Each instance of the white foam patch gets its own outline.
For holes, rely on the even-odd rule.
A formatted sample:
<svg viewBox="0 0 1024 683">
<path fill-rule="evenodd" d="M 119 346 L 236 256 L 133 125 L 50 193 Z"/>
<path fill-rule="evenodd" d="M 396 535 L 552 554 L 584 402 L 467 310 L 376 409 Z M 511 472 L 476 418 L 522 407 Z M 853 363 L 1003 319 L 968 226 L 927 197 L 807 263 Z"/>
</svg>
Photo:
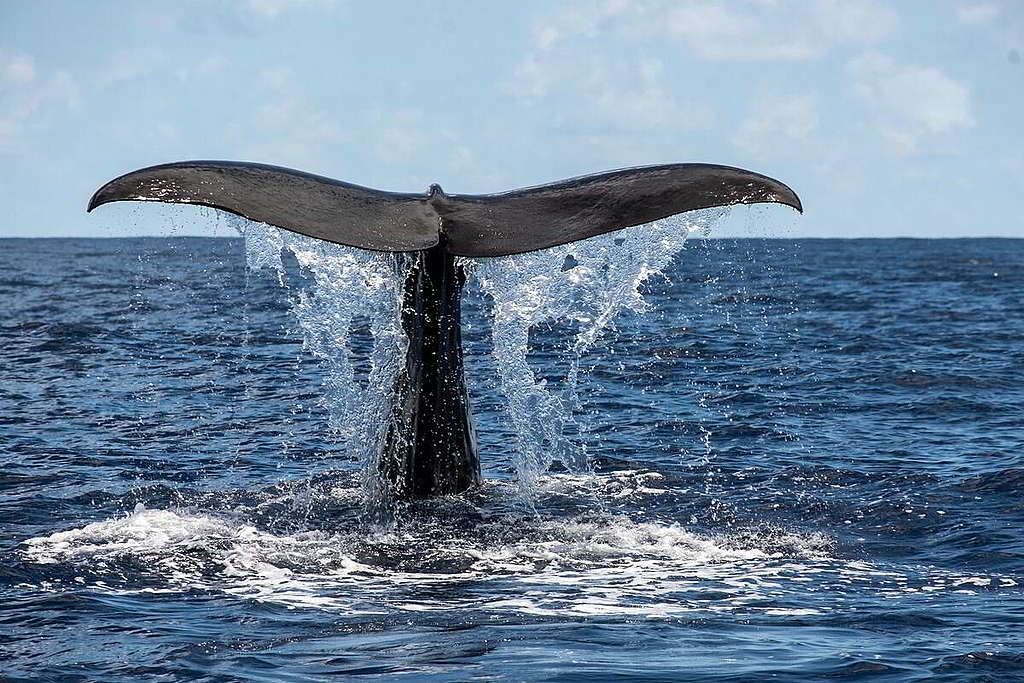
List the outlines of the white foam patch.
<svg viewBox="0 0 1024 683">
<path fill-rule="evenodd" d="M 484 519 L 490 533 L 445 537 L 436 527 L 383 533 L 370 530 L 346 533 L 307 532 L 278 535 L 239 521 L 196 512 L 139 508 L 127 516 L 28 540 L 21 547 L 26 561 L 71 566 L 78 575 L 72 587 L 119 593 L 211 591 L 293 607 L 342 610 L 351 615 L 450 610 L 514 611 L 543 616 L 625 615 L 652 618 L 713 613 L 797 615 L 826 611 L 845 595 L 853 599 L 867 589 L 880 596 L 932 599 L 938 594 L 1013 589 L 1014 582 L 996 577 L 965 575 L 916 567 L 909 570 L 832 557 L 833 544 L 829 536 L 769 530 L 712 536 L 693 532 L 677 524 L 605 515 L 556 520 L 516 517 Z M 401 561 L 414 556 L 424 559 L 401 570 Z M 65 585 L 47 585 L 50 590 L 65 590 Z"/>
<path fill-rule="evenodd" d="M 606 500 L 610 500 L 641 499 L 671 493 L 668 489 L 661 488 L 657 483 L 664 478 L 660 473 L 636 470 L 617 470 L 610 473 L 602 474 L 588 473 L 546 474 L 538 479 L 537 488 L 540 494 L 569 496 L 574 497 L 595 497 Z"/>
<path fill-rule="evenodd" d="M 147 509 L 139 504 L 133 513 L 123 518 L 93 523 L 81 528 L 30 539 L 24 543 L 24 556 L 30 561 L 42 564 L 69 563 L 102 571 L 122 560 L 143 561 L 144 567 L 166 581 L 168 591 L 192 589 L 221 591 L 241 596 L 295 605 L 340 607 L 337 600 L 319 599 L 317 589 L 332 587 L 333 581 L 355 576 L 370 577 L 380 574 L 375 568 L 360 563 L 344 552 L 335 536 L 314 531 L 291 535 L 276 535 L 247 524 L 197 513 Z"/>
<path fill-rule="evenodd" d="M 236 531 L 222 521 L 207 517 L 184 515 L 165 510 L 148 510 L 139 504 L 133 514 L 121 519 L 93 523 L 80 528 L 31 539 L 25 542 L 25 554 L 33 563 L 48 564 L 97 555 L 110 556 L 135 554 L 141 555 L 187 547 L 194 544 L 207 543 L 216 538 L 236 535 Z"/>
<path fill-rule="evenodd" d="M 767 527 L 719 534 L 697 533 L 671 521 L 635 519 L 597 509 L 560 520 L 493 510 L 486 505 L 474 511 L 480 519 L 475 530 L 451 529 L 436 520 L 389 531 L 364 527 L 345 532 L 272 533 L 241 520 L 192 510 L 155 510 L 139 506 L 127 516 L 27 540 L 20 551 L 28 562 L 70 567 L 77 576 L 71 589 L 89 588 L 116 593 L 209 591 L 298 608 L 342 610 L 351 615 L 450 610 L 512 611 L 553 617 L 611 615 L 663 618 L 714 613 L 796 615 L 824 612 L 867 591 L 891 599 L 933 600 L 945 595 L 1017 589 L 1016 581 L 1007 577 L 959 574 L 931 567 L 904 567 L 836 557 L 833 539 L 823 534 L 795 532 Z M 661 474 L 624 470 L 602 475 L 553 475 L 538 481 L 541 500 L 577 499 L 586 492 L 612 505 L 628 497 L 632 505 L 663 494 L 651 487 Z M 511 483 L 488 482 L 482 493 L 487 499 L 502 500 L 515 489 Z M 336 492 L 349 499 L 355 491 L 340 487 Z M 65 590 L 65 585 L 42 585 L 50 590 Z"/>
</svg>

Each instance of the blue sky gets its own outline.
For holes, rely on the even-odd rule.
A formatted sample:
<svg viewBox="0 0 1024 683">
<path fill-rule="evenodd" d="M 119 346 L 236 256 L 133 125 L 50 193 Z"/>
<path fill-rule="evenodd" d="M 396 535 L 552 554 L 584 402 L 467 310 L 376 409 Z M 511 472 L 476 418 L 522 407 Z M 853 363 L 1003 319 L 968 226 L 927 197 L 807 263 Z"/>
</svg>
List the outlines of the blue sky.
<svg viewBox="0 0 1024 683">
<path fill-rule="evenodd" d="M 183 159 L 237 159 L 284 165 L 383 189 L 417 192 L 436 180 L 450 192 L 494 192 L 624 166 L 689 161 L 734 164 L 777 177 L 797 189 L 807 210 L 802 217 L 780 206 L 745 215 L 730 229 L 783 236 L 1023 236 L 1024 152 L 1024 4 L 1016 0 L 926 0 L 895 3 L 870 0 L 604 0 L 593 2 L 358 2 L 354 0 L 204 0 L 146 1 L 0 0 L 0 236 L 112 235 L 209 232 L 210 215 L 197 210 L 114 204 L 87 215 L 83 207 L 96 187 L 123 171 Z"/>
</svg>

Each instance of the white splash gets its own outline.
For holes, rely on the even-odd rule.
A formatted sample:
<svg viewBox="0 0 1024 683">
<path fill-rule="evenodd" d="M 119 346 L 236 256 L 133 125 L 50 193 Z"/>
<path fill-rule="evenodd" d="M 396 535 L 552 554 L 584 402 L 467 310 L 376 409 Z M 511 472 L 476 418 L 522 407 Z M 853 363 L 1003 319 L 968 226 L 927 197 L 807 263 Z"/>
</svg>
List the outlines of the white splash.
<svg viewBox="0 0 1024 683">
<path fill-rule="evenodd" d="M 522 495 L 529 499 L 539 477 L 555 459 L 578 470 L 586 461 L 585 444 L 571 444 L 565 436 L 565 427 L 572 421 L 583 435 L 588 427 L 579 417 L 580 404 L 578 389 L 581 377 L 580 360 L 605 331 L 613 327 L 616 316 L 625 309 L 641 314 L 649 308 L 640 288 L 652 276 L 663 272 L 694 231 L 706 236 L 714 223 L 727 213 L 723 208 L 694 212 L 581 241 L 526 254 L 472 261 L 469 270 L 493 302 L 492 317 L 493 356 L 506 402 L 506 412 L 517 438 L 517 467 Z M 528 361 L 530 332 L 542 324 L 574 323 L 577 331 L 567 346 L 568 367 L 563 385 L 550 389 L 545 380 L 538 380 Z"/>
<path fill-rule="evenodd" d="M 723 209 L 700 211 L 533 253 L 490 259 L 459 259 L 492 302 L 493 356 L 512 429 L 516 435 L 515 461 L 522 500 L 533 501 L 538 477 L 557 459 L 579 471 L 586 468 L 585 443 L 570 443 L 564 433 L 571 422 L 582 436 L 586 434 L 578 392 L 581 359 L 624 309 L 640 313 L 649 308 L 640 289 L 650 277 L 665 270 L 693 232 L 708 233 L 712 224 L 726 213 Z M 382 502 L 375 460 L 387 426 L 386 413 L 407 344 L 399 318 L 403 284 L 414 260 L 402 255 L 375 253 L 320 241 L 258 223 L 235 219 L 235 227 L 245 236 L 248 265 L 254 270 L 268 269 L 276 273 L 280 283 L 293 289 L 293 311 L 302 330 L 305 349 L 321 360 L 325 369 L 323 403 L 331 416 L 331 427 L 350 451 L 360 456 L 370 502 Z M 565 382 L 555 389 L 538 380 L 528 362 L 530 332 L 538 326 L 566 321 L 575 325 L 575 334 L 568 340 Z M 354 358 L 353 334 L 365 321 L 372 339 L 368 370 L 361 374 Z M 291 253 L 311 286 L 292 285 L 281 255 Z"/>
<path fill-rule="evenodd" d="M 247 264 L 252 270 L 269 269 L 277 274 L 278 281 L 293 290 L 292 309 L 302 331 L 305 350 L 320 360 L 324 369 L 322 403 L 329 412 L 331 429 L 348 451 L 361 457 L 366 492 L 372 502 L 380 497 L 376 463 L 380 443 L 388 426 L 387 410 L 406 349 L 407 341 L 400 322 L 400 307 L 404 284 L 412 259 L 400 254 L 387 254 L 357 249 L 314 239 L 266 225 L 238 219 L 234 224 L 245 237 Z M 289 274 L 282 257 L 286 254 L 293 256 L 309 286 L 289 283 Z M 369 349 L 358 349 L 360 335 L 371 344 Z"/>
</svg>

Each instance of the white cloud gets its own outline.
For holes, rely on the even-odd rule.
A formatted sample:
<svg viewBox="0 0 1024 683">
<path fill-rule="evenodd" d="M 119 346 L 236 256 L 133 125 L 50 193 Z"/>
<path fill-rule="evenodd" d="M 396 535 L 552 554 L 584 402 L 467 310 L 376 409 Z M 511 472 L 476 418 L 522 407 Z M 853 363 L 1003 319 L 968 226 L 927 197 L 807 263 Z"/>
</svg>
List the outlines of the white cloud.
<svg viewBox="0 0 1024 683">
<path fill-rule="evenodd" d="M 667 40 L 672 46 L 684 48 L 698 58 L 715 61 L 789 61 L 815 58 L 840 44 L 873 44 L 893 34 L 900 23 L 898 13 L 892 7 L 874 0 L 814 0 L 810 2 L 763 0 L 740 0 L 729 4 L 707 0 L 653 0 L 643 3 L 631 3 L 620 0 L 607 0 L 560 11 L 546 17 L 535 30 L 534 45 L 537 50 L 547 51 L 559 44 L 575 40 L 605 41 L 619 37 L 637 40 Z"/>
<path fill-rule="evenodd" d="M 184 65 L 175 70 L 175 74 L 179 81 L 185 82 L 194 79 L 199 79 L 215 77 L 231 66 L 231 62 L 223 55 L 219 54 L 210 54 L 195 61 Z"/>
<path fill-rule="evenodd" d="M 424 191 L 431 182 L 441 182 L 449 192 L 467 192 L 471 190 L 464 181 L 470 176 L 480 189 L 485 188 L 501 189 L 501 184 L 493 184 L 502 169 L 481 168 L 475 137 L 456 127 L 449 118 L 432 107 L 398 106 L 394 107 L 377 107 L 361 112 L 360 121 L 356 125 L 363 131 L 359 143 L 370 153 L 373 163 L 368 166 L 391 169 L 387 174 L 388 182 L 381 188 L 402 191 Z M 371 178 L 353 178 L 355 182 L 374 184 Z M 459 176 L 463 181 L 449 186 Z"/>
<path fill-rule="evenodd" d="M 346 138 L 339 123 L 326 111 L 312 102 L 302 80 L 296 78 L 293 69 L 280 65 L 264 68 L 256 74 L 250 100 L 226 121 L 226 132 L 242 158 L 307 169 L 322 169 L 328 167 L 337 144 L 344 142 Z"/>
<path fill-rule="evenodd" d="M 1000 2 L 963 2 L 955 7 L 955 17 L 959 24 L 967 29 L 977 32 L 977 39 L 983 41 L 985 53 L 994 50 L 1004 54 L 1011 64 L 1019 64 L 1022 45 L 1024 41 L 1024 3 L 1019 0 L 1004 0 Z"/>
<path fill-rule="evenodd" d="M 739 61 L 758 60 L 791 61 L 817 58 L 836 46 L 847 44 L 873 44 L 892 34 L 898 25 L 898 15 L 893 8 L 871 0 L 819 0 L 798 3 L 749 1 L 745 3 L 724 4 L 707 2 L 689 2 L 670 9 L 663 25 L 673 35 L 681 38 L 698 57 L 709 60 Z M 651 21 L 660 21 L 656 16 Z"/>
<path fill-rule="evenodd" d="M 128 83 L 146 78 L 161 69 L 166 68 L 168 60 L 165 53 L 153 47 L 142 47 L 138 48 L 113 50 L 93 71 L 92 77 L 95 87 L 102 88 Z"/>
<path fill-rule="evenodd" d="M 872 1 L 858 0 L 852 2 L 848 0 L 816 0 L 810 7 L 811 20 L 808 28 L 809 32 L 819 34 L 822 46 L 842 44 L 875 44 L 895 34 L 899 25 L 899 16 L 891 5 Z"/>
<path fill-rule="evenodd" d="M 996 19 L 1000 12 L 1000 8 L 996 5 L 992 3 L 977 3 L 959 6 L 957 9 L 957 20 L 964 25 L 990 25 Z"/>
<path fill-rule="evenodd" d="M 514 68 L 505 89 L 531 106 L 590 126 L 592 131 L 646 131 L 649 139 L 658 134 L 678 139 L 682 132 L 714 127 L 713 99 L 698 94 L 705 85 L 697 71 L 707 69 L 699 61 L 762 62 L 811 61 L 836 50 L 871 46 L 897 33 L 901 20 L 895 8 L 875 0 L 737 0 L 728 3 L 709 0 L 599 0 L 547 12 L 536 22 L 531 48 Z M 770 122 L 766 115 L 747 121 L 736 135 L 735 144 L 767 154 L 764 144 L 755 142 L 759 127 L 782 126 L 783 115 Z M 796 121 L 815 126 L 817 105 L 806 98 L 790 104 L 789 134 L 795 134 Z M 781 103 L 771 103 L 780 112 Z"/>
<path fill-rule="evenodd" d="M 653 19 L 658 25 L 652 23 L 651 29 L 659 28 L 675 38 L 680 39 L 700 59 L 737 61 L 756 60 L 793 60 L 806 59 L 816 55 L 816 47 L 808 37 L 793 33 L 776 31 L 773 26 L 777 17 L 774 13 L 760 14 L 748 11 L 740 11 L 723 5 L 711 3 L 687 3 L 669 10 L 663 18 Z"/>
<path fill-rule="evenodd" d="M 28 129 L 40 125 L 56 112 L 77 106 L 79 101 L 79 89 L 77 83 L 67 71 L 59 70 L 44 73 L 39 71 L 30 55 L 0 50 L 0 153 L 9 153 L 26 143 Z"/>
<path fill-rule="evenodd" d="M 321 169 L 330 165 L 334 146 L 345 139 L 339 125 L 324 112 L 307 108 L 301 102 L 283 101 L 262 105 L 249 112 L 245 120 L 230 121 L 227 125 L 242 158 L 304 169 Z"/>
<path fill-rule="evenodd" d="M 177 0 L 173 2 L 149 2 L 127 3 L 125 13 L 132 13 L 132 23 L 144 26 L 150 30 L 157 28 L 167 31 L 184 31 L 190 33 L 228 34 L 248 31 L 267 22 L 300 10 L 329 12 L 338 6 L 342 0 Z"/>
<path fill-rule="evenodd" d="M 523 98 L 534 99 L 544 96 L 549 90 L 553 82 L 557 65 L 549 69 L 547 55 L 529 54 L 515 67 L 506 88 L 512 94 Z"/>
<path fill-rule="evenodd" d="M 288 87 L 291 82 L 295 79 L 294 71 L 288 67 L 279 66 L 265 69 L 259 73 L 259 79 L 262 84 L 267 87 L 276 90 L 282 90 Z"/>
<path fill-rule="evenodd" d="M 424 110 L 416 108 L 392 110 L 376 110 L 372 114 L 373 125 L 369 128 L 373 131 L 372 144 L 376 157 L 388 163 L 399 164 L 408 159 L 413 158 L 438 141 L 439 134 L 426 124 Z"/>
<path fill-rule="evenodd" d="M 32 59 L 27 55 L 12 53 L 0 49 L 0 86 L 18 86 L 28 84 L 36 78 L 36 70 Z"/>
<path fill-rule="evenodd" d="M 972 127 L 974 123 L 969 91 L 966 86 L 951 78 L 936 68 L 902 65 L 883 55 L 872 53 L 853 60 L 848 68 L 854 80 L 854 91 L 867 107 L 882 135 L 892 143 L 896 151 L 902 153 L 914 152 L 923 139 L 959 129 Z"/>
<path fill-rule="evenodd" d="M 337 4 L 335 0 L 245 0 L 239 4 L 240 8 L 250 13 L 267 18 L 272 18 L 294 9 L 305 7 L 333 8 Z"/>
<path fill-rule="evenodd" d="M 803 152 L 817 130 L 819 122 L 818 101 L 813 95 L 777 95 L 759 98 L 753 105 L 751 112 L 741 124 L 732 141 L 735 146 L 745 153 L 761 159 Z"/>
<path fill-rule="evenodd" d="M 678 106 L 664 84 L 664 64 L 659 60 L 649 58 L 638 60 L 634 68 L 634 76 L 625 89 L 606 82 L 607 71 L 595 73 L 596 81 L 592 85 L 592 99 L 604 119 L 621 127 L 644 129 L 669 125 L 679 116 Z"/>
<path fill-rule="evenodd" d="M 533 103 L 552 98 L 559 100 L 553 105 L 561 116 L 580 108 L 589 124 L 624 131 L 648 131 L 660 129 L 689 129 L 706 125 L 710 118 L 707 105 L 697 102 L 681 101 L 674 93 L 666 64 L 661 60 L 641 55 L 629 59 L 611 58 L 606 54 L 542 53 L 529 58 L 520 64 L 508 89 L 515 95 Z"/>
</svg>

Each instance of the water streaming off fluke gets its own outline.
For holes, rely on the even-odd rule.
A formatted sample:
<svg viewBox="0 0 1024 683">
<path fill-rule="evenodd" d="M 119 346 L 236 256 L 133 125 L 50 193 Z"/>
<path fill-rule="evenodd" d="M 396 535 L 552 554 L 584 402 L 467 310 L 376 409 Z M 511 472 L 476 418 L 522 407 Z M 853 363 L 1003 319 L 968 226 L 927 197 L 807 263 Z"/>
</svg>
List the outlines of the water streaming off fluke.
<svg viewBox="0 0 1024 683">
<path fill-rule="evenodd" d="M 406 255 L 365 251 L 318 240 L 257 223 L 236 219 L 232 220 L 245 239 L 247 265 L 253 270 L 270 269 L 282 285 L 291 288 L 291 309 L 302 333 L 304 350 L 316 356 L 323 366 L 322 401 L 330 417 L 330 435 L 363 463 L 364 492 L 371 507 L 380 505 L 385 492 L 381 490 L 376 460 L 387 426 L 388 407 L 406 346 L 399 315 L 403 283 L 412 260 Z M 293 259 L 297 268 L 286 269 L 285 257 Z"/>
<path fill-rule="evenodd" d="M 485 296 L 490 307 L 492 358 L 500 383 L 507 419 L 516 436 L 515 464 L 522 501 L 532 501 L 539 476 L 556 460 L 576 471 L 586 470 L 586 426 L 577 389 L 581 380 L 581 359 L 624 309 L 642 314 L 648 307 L 641 289 L 650 277 L 663 272 L 694 231 L 706 236 L 725 210 L 709 209 L 633 227 L 619 232 L 525 254 L 477 259 L 459 257 L 458 261 Z M 320 359 L 323 369 L 323 402 L 330 415 L 331 438 L 339 439 L 363 464 L 365 491 L 370 508 L 387 504 L 376 461 L 390 414 L 387 408 L 407 344 L 400 321 L 403 282 L 414 262 L 410 255 L 371 252 L 322 241 L 233 217 L 232 222 L 245 238 L 247 264 L 251 270 L 270 270 L 282 285 L 292 289 L 291 308 L 303 336 L 305 350 Z M 566 344 L 563 380 L 554 385 L 537 378 L 529 360 L 530 332 L 538 326 L 568 323 L 573 331 Z M 566 426 L 572 423 L 579 437 L 571 441 L 566 435 Z M 471 375 L 470 386 L 477 392 L 493 390 L 475 383 Z M 296 267 L 285 267 L 290 258 Z"/>
</svg>

